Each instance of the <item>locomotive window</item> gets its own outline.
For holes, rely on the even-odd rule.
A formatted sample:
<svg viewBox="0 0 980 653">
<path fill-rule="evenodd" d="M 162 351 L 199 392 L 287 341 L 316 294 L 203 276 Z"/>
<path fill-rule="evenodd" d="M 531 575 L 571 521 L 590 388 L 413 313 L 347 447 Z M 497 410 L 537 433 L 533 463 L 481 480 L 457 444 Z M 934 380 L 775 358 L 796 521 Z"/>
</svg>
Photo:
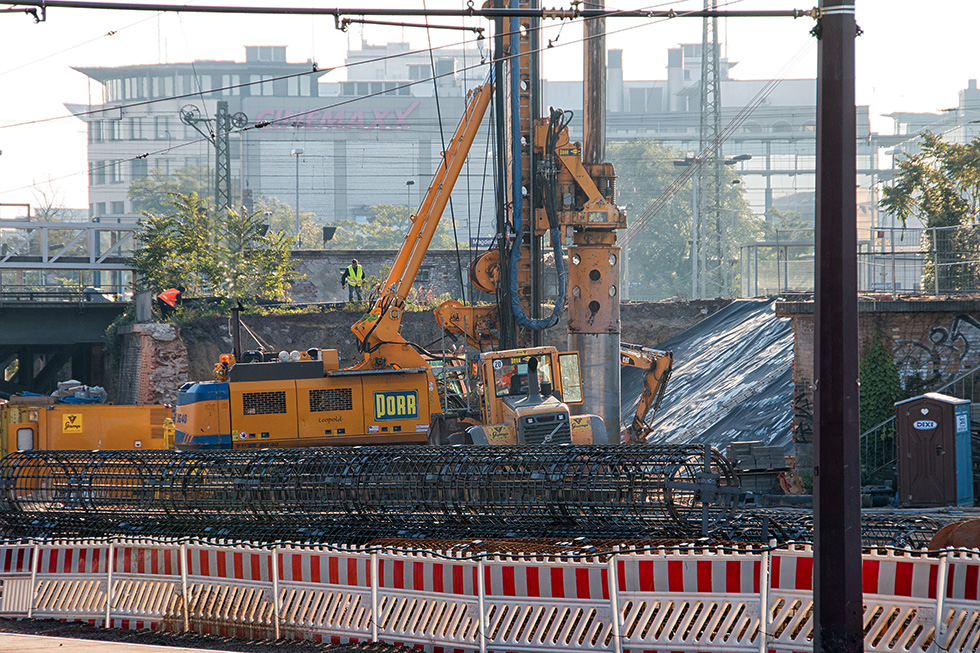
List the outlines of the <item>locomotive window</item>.
<svg viewBox="0 0 980 653">
<path fill-rule="evenodd" d="M 29 451 L 34 449 L 34 430 L 30 427 L 17 428 L 16 434 L 17 450 L 20 451 Z"/>
<path fill-rule="evenodd" d="M 563 399 L 567 403 L 580 403 L 583 401 L 582 392 L 582 385 L 579 358 L 576 352 L 571 353 L 559 354 L 559 368 L 561 380 L 561 391 Z"/>
<path fill-rule="evenodd" d="M 493 360 L 493 366 L 495 393 L 496 397 L 520 395 L 527 392 L 528 359 L 532 356 L 517 356 Z M 550 366 L 550 358 L 546 355 L 534 356 L 538 361 L 538 378 L 540 383 L 553 383 Z"/>
</svg>

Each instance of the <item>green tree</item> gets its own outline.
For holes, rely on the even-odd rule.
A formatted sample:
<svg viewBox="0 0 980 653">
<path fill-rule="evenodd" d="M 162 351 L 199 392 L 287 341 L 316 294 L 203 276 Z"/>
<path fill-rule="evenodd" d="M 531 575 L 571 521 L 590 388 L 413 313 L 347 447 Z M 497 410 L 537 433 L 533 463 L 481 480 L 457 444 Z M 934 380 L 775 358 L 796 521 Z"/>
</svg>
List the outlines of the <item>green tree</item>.
<svg viewBox="0 0 980 653">
<path fill-rule="evenodd" d="M 885 347 L 881 333 L 877 331 L 870 347 L 863 352 L 859 362 L 859 421 L 861 434 L 866 432 L 895 415 L 894 403 L 903 398 L 901 379 L 892 353 Z M 874 441 L 863 441 L 861 466 L 864 483 L 873 480 L 872 476 L 878 474 L 884 465 L 893 460 L 895 428 L 893 422 L 866 436 Z"/>
<path fill-rule="evenodd" d="M 370 208 L 371 217 L 365 222 L 350 220 L 343 220 L 336 223 L 337 228 L 334 238 L 325 246 L 336 249 L 397 249 L 401 246 L 410 228 L 410 212 L 408 207 L 401 205 L 375 205 Z M 446 219 L 437 226 L 430 248 L 454 248 L 454 240 Z"/>
<path fill-rule="evenodd" d="M 281 201 L 277 197 L 265 196 L 259 196 L 255 203 L 255 212 L 263 217 L 269 226 L 269 231 L 281 231 L 287 234 L 294 235 L 296 230 L 296 219 L 295 208 L 291 205 Z M 304 248 L 313 249 L 320 247 L 322 240 L 321 224 L 317 222 L 315 214 L 311 212 L 300 210 L 300 229 L 299 240 Z"/>
<path fill-rule="evenodd" d="M 285 299 L 289 283 L 293 278 L 290 250 L 293 239 L 282 231 L 270 231 L 262 236 L 264 222 L 258 213 L 250 215 L 228 210 L 217 215 L 196 193 L 172 195 L 169 211 L 162 214 L 145 213 L 137 239 L 140 245 L 132 260 L 143 286 L 154 290 L 183 285 L 189 294 L 222 296 L 234 299 L 250 298 L 257 295 L 275 299 Z"/>
<path fill-rule="evenodd" d="M 208 172 L 205 168 L 198 166 L 187 166 L 177 170 L 171 175 L 167 175 L 158 169 L 151 170 L 148 176 L 134 179 L 130 184 L 128 194 L 135 212 L 145 212 L 157 215 L 169 212 L 175 195 L 189 195 L 193 193 L 203 198 L 210 197 L 211 187 Z"/>
<path fill-rule="evenodd" d="M 980 278 L 980 265 L 977 261 L 980 250 L 980 236 L 975 229 L 947 229 L 977 224 L 980 205 L 980 137 L 965 145 L 945 142 L 941 136 L 926 131 L 922 136 L 919 153 L 900 158 L 894 184 L 884 189 L 881 207 L 905 223 L 911 218 L 918 218 L 928 229 L 923 238 L 923 246 L 931 263 L 923 268 L 923 286 L 932 286 L 937 280 L 940 290 L 960 290 L 975 289 Z"/>
<path fill-rule="evenodd" d="M 863 354 L 859 362 L 859 380 L 860 430 L 864 432 L 895 415 L 894 403 L 903 398 L 901 379 L 892 354 L 884 345 L 882 335 L 877 333 L 870 347 Z"/>
<path fill-rule="evenodd" d="M 631 238 L 629 245 L 629 268 L 630 282 L 643 288 L 643 298 L 660 299 L 691 296 L 692 287 L 691 269 L 692 179 L 676 192 L 672 200 L 653 216 L 640 233 Z M 637 220 L 678 177 L 680 171 L 672 162 L 684 154 L 649 139 L 609 145 L 606 156 L 614 165 L 618 179 L 616 203 L 627 208 L 629 222 Z M 731 209 L 734 205 L 734 245 L 758 239 L 761 234 L 761 221 L 752 216 L 742 196 L 741 184 L 733 184 L 736 175 L 726 167 L 724 185 L 726 194 L 722 215 L 727 226 L 731 221 Z"/>
</svg>

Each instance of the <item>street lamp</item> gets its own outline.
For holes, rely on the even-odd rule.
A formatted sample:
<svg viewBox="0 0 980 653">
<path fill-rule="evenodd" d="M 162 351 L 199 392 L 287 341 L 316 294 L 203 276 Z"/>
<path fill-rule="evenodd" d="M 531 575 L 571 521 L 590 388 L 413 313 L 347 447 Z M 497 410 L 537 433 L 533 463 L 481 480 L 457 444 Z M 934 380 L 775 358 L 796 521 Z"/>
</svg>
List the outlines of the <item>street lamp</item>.
<svg viewBox="0 0 980 653">
<path fill-rule="evenodd" d="M 692 247 L 691 251 L 692 265 L 692 299 L 699 299 L 699 286 L 700 230 L 700 215 L 698 201 L 698 185 L 696 177 L 692 181 Z M 697 168 L 706 163 L 710 163 L 713 157 L 689 153 L 682 159 L 673 160 L 673 166 L 678 167 L 693 167 Z M 724 165 L 729 166 L 751 159 L 753 155 L 746 153 L 726 158 L 721 160 Z M 719 234 L 719 251 L 723 246 L 723 234 Z M 731 235 L 734 241 L 734 229 Z M 723 223 L 719 222 L 719 230 Z"/>
<path fill-rule="evenodd" d="M 305 151 L 301 148 L 293 148 L 290 154 L 296 158 L 295 189 L 295 226 L 297 238 L 297 249 L 301 248 L 302 244 L 300 234 L 299 198 L 299 165 L 300 157 Z"/>
<path fill-rule="evenodd" d="M 415 184 L 414 180 L 409 180 L 405 182 L 407 190 L 407 202 L 406 206 L 411 210 L 411 187 Z"/>
<path fill-rule="evenodd" d="M 698 251 L 699 230 L 698 199 L 698 186 L 696 178 L 692 178 L 692 246 L 691 250 L 692 270 L 692 290 L 691 299 L 698 299 L 698 260 L 699 256 Z M 683 159 L 676 159 L 672 162 L 675 167 L 687 167 L 700 164 L 701 157 L 690 153 Z"/>
<path fill-rule="evenodd" d="M 737 243 L 735 231 L 735 215 L 736 211 L 735 200 L 738 194 L 738 188 L 742 183 L 741 178 L 735 177 L 730 184 L 732 192 L 731 195 L 731 212 L 730 233 L 731 237 L 729 253 L 729 264 L 727 270 L 726 284 L 731 288 L 734 284 L 736 259 L 740 253 L 737 249 Z M 724 161 L 725 165 L 732 165 L 752 159 L 752 155 L 748 153 L 744 153 L 728 158 Z"/>
</svg>

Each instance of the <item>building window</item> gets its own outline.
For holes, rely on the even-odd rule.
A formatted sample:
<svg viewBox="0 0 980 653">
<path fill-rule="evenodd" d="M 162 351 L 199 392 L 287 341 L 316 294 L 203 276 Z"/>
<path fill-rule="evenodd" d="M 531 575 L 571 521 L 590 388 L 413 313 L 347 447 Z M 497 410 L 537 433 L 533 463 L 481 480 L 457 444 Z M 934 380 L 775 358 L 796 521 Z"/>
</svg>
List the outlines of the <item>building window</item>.
<svg viewBox="0 0 980 653">
<path fill-rule="evenodd" d="M 222 75 L 221 79 L 222 79 L 221 85 L 224 90 L 220 93 L 225 96 L 240 96 L 240 88 L 237 87 L 240 83 L 240 77 L 237 73 L 233 75 Z"/>
<path fill-rule="evenodd" d="M 299 96 L 299 79 L 296 77 L 289 77 L 287 80 L 287 96 Z"/>
<path fill-rule="evenodd" d="M 409 64 L 409 78 L 412 80 L 423 80 L 431 77 L 431 68 L 429 65 Z"/>
<path fill-rule="evenodd" d="M 163 88 L 164 96 L 169 97 L 173 96 L 174 82 L 173 77 L 167 77 L 162 79 L 164 83 Z"/>
<path fill-rule="evenodd" d="M 100 216 L 104 216 L 106 213 L 105 209 L 107 205 L 103 202 L 95 203 L 95 213 L 96 217 Z"/>
<path fill-rule="evenodd" d="M 144 138 L 142 124 L 142 117 L 132 117 L 128 119 L 129 127 L 129 135 L 131 140 L 143 140 Z"/>
<path fill-rule="evenodd" d="M 120 120 L 110 120 L 104 122 L 105 139 L 108 141 L 115 141 L 120 140 Z"/>
<path fill-rule="evenodd" d="M 145 177 L 148 175 L 148 162 L 144 157 L 139 159 L 134 159 L 131 163 L 131 178 L 133 180 Z"/>
<path fill-rule="evenodd" d="M 110 205 L 111 215 L 125 215 L 125 201 L 113 201 Z"/>
<path fill-rule="evenodd" d="M 164 175 L 168 176 L 170 172 L 170 163 L 169 159 L 160 157 L 162 158 L 156 158 L 154 162 L 154 170 L 158 171 Z"/>
<path fill-rule="evenodd" d="M 300 84 L 300 96 L 307 97 L 311 96 L 311 77 L 308 75 L 304 75 L 299 78 Z"/>
<path fill-rule="evenodd" d="M 250 75 L 251 91 L 251 95 L 256 96 L 260 95 L 265 96 L 272 96 L 274 93 L 274 85 L 272 81 L 263 81 L 266 80 L 271 79 L 271 76 L 265 75 Z"/>
<path fill-rule="evenodd" d="M 91 176 L 93 185 L 101 185 L 105 184 L 106 172 L 105 168 L 106 162 L 100 160 L 98 161 L 93 161 L 91 170 L 92 174 Z"/>
<path fill-rule="evenodd" d="M 169 116 L 156 116 L 154 119 L 155 132 L 154 130 L 155 139 L 160 140 L 166 139 L 170 137 L 169 128 Z"/>
<path fill-rule="evenodd" d="M 108 167 L 108 174 L 107 176 L 108 182 L 113 184 L 122 182 L 121 165 L 121 160 L 115 160 L 110 163 Z"/>
<path fill-rule="evenodd" d="M 102 122 L 98 120 L 92 120 L 88 125 L 89 143 L 98 143 L 103 141 L 102 130 Z"/>
<path fill-rule="evenodd" d="M 201 75 L 199 79 L 199 90 L 203 93 L 209 93 L 213 88 L 212 83 L 212 79 L 210 75 Z"/>
</svg>

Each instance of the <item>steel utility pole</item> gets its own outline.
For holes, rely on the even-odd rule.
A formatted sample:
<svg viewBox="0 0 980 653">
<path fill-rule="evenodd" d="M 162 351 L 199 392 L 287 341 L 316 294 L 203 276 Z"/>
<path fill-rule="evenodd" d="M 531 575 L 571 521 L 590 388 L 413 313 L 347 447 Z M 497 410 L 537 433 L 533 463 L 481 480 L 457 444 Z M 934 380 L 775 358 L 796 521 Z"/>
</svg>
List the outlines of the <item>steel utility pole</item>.
<svg viewBox="0 0 980 653">
<path fill-rule="evenodd" d="M 726 285 L 723 270 L 725 265 L 724 226 L 721 216 L 722 184 L 724 160 L 721 141 L 721 117 L 720 48 L 717 26 L 717 17 L 712 16 L 703 18 L 703 33 L 701 58 L 699 151 L 709 158 L 698 168 L 696 184 L 699 190 L 700 205 L 695 214 L 695 229 L 699 270 L 697 298 L 731 297 L 731 287 Z M 717 0 L 704 0 L 704 12 L 717 11 Z"/>
<path fill-rule="evenodd" d="M 215 123 L 216 128 L 213 141 L 215 149 L 215 199 L 216 209 L 220 211 L 231 206 L 231 185 L 230 142 L 229 136 L 232 126 L 232 117 L 229 111 L 227 101 L 219 100 L 217 104 Z"/>
<path fill-rule="evenodd" d="M 619 442 L 621 384 L 619 366 L 621 334 L 620 311 L 620 249 L 616 244 L 616 229 L 582 227 L 573 233 L 573 244 L 569 249 L 568 338 L 569 348 L 579 352 L 583 379 L 583 406 L 603 419 L 610 442 Z M 605 148 L 606 70 L 605 17 L 584 20 L 583 139 L 582 163 L 594 179 L 611 173 L 611 168 L 603 164 Z M 601 0 L 589 6 L 601 10 L 604 4 Z"/>
<path fill-rule="evenodd" d="M 295 148 L 291 150 L 291 154 L 295 159 L 296 164 L 295 167 L 295 229 L 297 240 L 296 249 L 302 248 L 300 219 L 299 200 L 299 172 L 300 158 L 304 153 L 304 149 L 300 148 Z"/>
<path fill-rule="evenodd" d="M 856 26 L 853 0 L 820 0 L 821 16 L 813 33 L 818 37 L 816 174 L 816 272 L 814 330 L 815 409 L 814 504 L 814 651 L 860 653 L 863 649 L 862 564 L 860 522 L 860 466 L 858 412 L 858 338 L 856 228 L 856 161 L 855 50 Z"/>
</svg>

